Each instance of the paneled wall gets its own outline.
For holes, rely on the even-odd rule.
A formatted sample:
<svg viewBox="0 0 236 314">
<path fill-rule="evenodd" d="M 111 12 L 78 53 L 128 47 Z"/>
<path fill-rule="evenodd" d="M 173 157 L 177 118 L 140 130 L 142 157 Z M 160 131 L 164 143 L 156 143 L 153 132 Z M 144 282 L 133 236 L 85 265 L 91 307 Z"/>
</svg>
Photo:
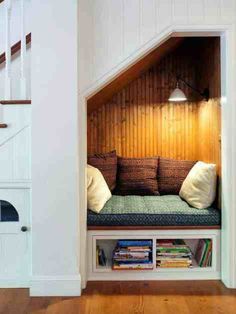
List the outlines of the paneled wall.
<svg viewBox="0 0 236 314">
<path fill-rule="evenodd" d="M 188 29 L 189 25 L 201 26 L 201 29 L 217 26 L 231 23 L 235 21 L 236 0 L 80 0 L 79 3 L 79 58 L 80 62 L 79 73 L 79 90 L 83 92 L 97 82 L 101 83 L 108 78 L 111 73 L 116 72 L 132 59 L 135 59 L 145 45 L 151 45 L 154 38 L 161 38 L 166 31 L 176 30 L 179 25 Z"/>
<path fill-rule="evenodd" d="M 201 54 L 199 54 L 196 81 L 198 86 L 202 89 L 206 86 L 209 86 L 210 94 L 210 98 L 208 102 L 202 101 L 198 102 L 198 141 L 199 153 L 198 158 L 207 162 L 217 163 L 219 175 L 221 172 L 221 115 L 220 92 L 220 38 L 211 39 L 210 41 L 206 38 L 202 40 L 200 45 L 201 49 Z"/>
<path fill-rule="evenodd" d="M 163 58 L 161 62 L 152 67 L 118 93 L 108 102 L 93 112 L 88 117 L 88 153 L 106 152 L 116 148 L 118 155 L 129 157 L 153 156 L 158 155 L 178 159 L 203 160 L 220 164 L 220 144 L 219 140 L 220 130 L 219 80 L 219 38 L 207 39 L 185 39 L 182 45 L 172 53 Z M 211 99 L 207 102 L 201 101 L 196 93 L 185 86 L 181 85 L 188 98 L 189 102 L 179 103 L 168 103 L 168 96 L 175 86 L 175 73 L 180 74 L 186 81 L 200 89 L 210 86 Z"/>
<path fill-rule="evenodd" d="M 129 157 L 152 156 L 159 155 L 182 159 L 194 159 L 196 155 L 197 106 L 196 102 L 192 102 L 175 104 L 170 104 L 167 100 L 170 93 L 175 84 L 175 77 L 171 75 L 170 68 L 174 61 L 174 54 L 163 60 L 159 66 L 153 67 L 148 71 L 114 96 L 111 101 L 105 104 L 88 116 L 88 153 L 105 152 L 116 148 L 118 155 Z M 195 80 L 189 66 L 189 61 L 183 58 L 181 61 L 181 68 L 186 74 L 190 82 Z M 185 87 L 186 94 L 189 94 Z"/>
</svg>

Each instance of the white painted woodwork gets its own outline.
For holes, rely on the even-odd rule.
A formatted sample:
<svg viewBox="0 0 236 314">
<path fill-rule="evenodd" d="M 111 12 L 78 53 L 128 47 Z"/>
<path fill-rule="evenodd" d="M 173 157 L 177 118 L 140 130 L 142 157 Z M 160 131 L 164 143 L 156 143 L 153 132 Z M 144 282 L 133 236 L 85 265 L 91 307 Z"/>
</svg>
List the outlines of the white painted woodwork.
<svg viewBox="0 0 236 314">
<path fill-rule="evenodd" d="M 0 183 L 12 183 L 17 182 L 28 183 L 31 179 L 30 158 L 31 160 L 31 120 L 31 107 L 26 105 L 12 105 L 8 106 L 1 106 L 3 114 L 3 121 L 9 126 L 5 129 L 1 129 L 0 136 Z"/>
<path fill-rule="evenodd" d="M 83 92 L 89 89 L 97 81 L 105 78 L 112 70 L 120 68 L 133 56 L 139 52 L 144 45 L 150 45 L 154 37 L 161 37 L 161 34 L 173 26 L 195 25 L 200 27 L 226 24 L 230 24 L 236 20 L 235 0 L 128 0 L 98 0 L 94 1 L 90 0 L 82 0 L 78 3 L 82 10 L 79 13 L 79 35 L 81 39 L 79 48 L 81 57 L 81 67 L 79 67 L 80 77 L 79 91 Z"/>
<path fill-rule="evenodd" d="M 78 151 L 80 140 L 77 129 L 83 127 L 78 122 L 78 116 L 85 113 L 82 109 L 78 111 L 78 66 L 77 62 L 78 50 L 77 16 L 78 12 L 77 1 L 60 0 L 60 6 L 56 0 L 48 0 L 46 1 L 32 1 L 32 32 L 33 36 L 32 45 L 32 174 L 32 277 L 30 289 L 31 295 L 80 295 L 79 242 L 79 235 L 80 229 L 79 225 L 80 217 L 78 209 L 79 193 Z"/>
<path fill-rule="evenodd" d="M 27 95 L 26 88 L 26 77 L 25 68 L 26 50 L 26 42 L 25 23 L 25 0 L 21 0 L 21 83 L 20 81 L 21 87 L 21 99 L 26 99 L 26 93 Z"/>
<path fill-rule="evenodd" d="M 141 39 L 141 43 L 144 43 L 149 39 L 155 36 L 156 30 L 157 12 L 156 8 L 157 2 L 156 0 L 141 0 L 140 4 L 141 6 L 140 11 L 141 9 L 141 19 L 140 23 L 141 29 L 141 35 L 140 33 Z"/>
<path fill-rule="evenodd" d="M 11 0 L 10 4 L 7 0 L 0 4 L 0 54 L 7 51 L 7 62 L 0 65 L 0 99 L 30 99 L 30 85 L 30 46 L 29 44 L 26 51 L 25 35 L 31 32 L 30 18 L 31 19 L 30 15 L 31 0 Z M 16 54 L 11 58 L 10 53 L 10 48 L 21 39 L 23 48 L 21 52 Z M 7 45 L 8 49 L 5 49 Z"/>
<path fill-rule="evenodd" d="M 220 230 L 150 230 L 119 230 L 110 231 L 103 230 L 95 231 L 88 231 L 88 241 L 87 246 L 89 251 L 88 254 L 88 280 L 168 280 L 198 280 L 221 279 L 220 269 L 221 271 L 220 250 Z M 212 267 L 195 267 L 186 269 L 184 268 L 180 269 L 176 268 L 164 269 L 156 268 L 156 239 L 184 239 L 191 248 L 193 250 L 196 244 L 197 240 L 203 238 L 212 240 Z M 118 239 L 150 239 L 153 243 L 153 262 L 154 266 L 153 270 L 135 271 L 113 271 L 111 268 L 111 261 L 108 261 L 108 265 L 106 267 L 96 266 L 96 245 L 101 241 L 101 247 L 105 249 L 107 257 L 111 257 L 115 244 Z"/>
<path fill-rule="evenodd" d="M 173 5 L 172 3 L 173 8 L 172 10 L 173 18 L 173 22 L 176 23 L 183 24 L 187 23 L 188 17 L 188 9 L 189 1 L 187 0 L 173 0 Z"/>
<path fill-rule="evenodd" d="M 140 1 L 138 0 L 130 0 L 128 1 L 124 1 L 124 22 L 123 20 L 124 26 L 123 25 L 124 29 L 123 35 L 124 39 L 124 57 L 126 57 L 132 53 L 134 49 L 138 49 L 139 46 L 141 41 L 141 36 L 140 32 L 141 24 L 140 25 L 141 19 L 141 12 Z"/>
<path fill-rule="evenodd" d="M 173 9 L 172 0 L 157 0 L 157 34 L 161 32 L 165 29 L 172 23 L 173 17 Z"/>
<path fill-rule="evenodd" d="M 18 212 L 19 218 L 19 222 L 0 222 L 0 246 L 1 250 L 0 259 L 0 287 L 29 287 L 30 264 L 30 189 L 22 189 L 0 188 L 0 200 L 5 200 L 12 204 Z M 21 226 L 25 226 L 29 228 L 28 232 L 21 232 Z"/>
<path fill-rule="evenodd" d="M 9 126 L 5 129 L 1 129 L 0 136 L 0 200 L 4 200 L 12 204 L 18 212 L 19 218 L 19 222 L 0 222 L 0 287 L 29 287 L 30 259 L 30 230 L 31 176 L 31 107 L 24 105 L 11 105 L 9 106 L 1 106 L 3 121 Z M 20 230 L 22 226 L 26 226 L 30 229 L 27 233 Z"/>
<path fill-rule="evenodd" d="M 11 66 L 11 99 L 22 99 L 21 94 L 21 72 L 20 74 L 21 68 L 21 60 L 20 53 L 19 53 L 12 59 Z M 31 99 L 31 86 L 30 82 L 31 76 L 30 70 L 31 72 L 31 50 L 28 45 L 26 52 L 25 59 L 25 67 L 26 89 L 26 99 Z M 0 64 L 0 99 L 5 99 L 5 68 L 3 63 L 1 66 Z"/>
<path fill-rule="evenodd" d="M 10 34 L 10 28 L 11 8 L 11 0 L 6 0 L 5 3 L 5 23 L 6 27 L 5 42 L 5 55 L 6 59 L 5 64 L 5 100 L 9 100 L 11 97 L 11 80 L 10 76 L 11 70 L 11 53 Z"/>
<path fill-rule="evenodd" d="M 198 24 L 203 23 L 204 19 L 204 0 L 191 0 L 193 1 L 188 1 L 188 19 L 189 23 Z"/>
</svg>

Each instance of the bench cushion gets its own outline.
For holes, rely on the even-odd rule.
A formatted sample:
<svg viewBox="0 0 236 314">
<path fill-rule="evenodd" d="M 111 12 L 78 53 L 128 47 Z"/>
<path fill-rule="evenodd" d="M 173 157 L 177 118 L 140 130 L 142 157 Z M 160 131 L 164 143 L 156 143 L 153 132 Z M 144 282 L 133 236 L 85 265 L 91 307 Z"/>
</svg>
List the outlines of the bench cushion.
<svg viewBox="0 0 236 314">
<path fill-rule="evenodd" d="M 123 196 L 113 195 L 111 199 L 106 204 L 99 214 L 94 213 L 88 210 L 88 216 L 87 218 L 88 226 L 200 226 L 211 226 L 220 225 L 220 211 L 216 209 L 212 208 L 203 209 L 199 210 L 190 206 L 177 195 L 151 196 Z"/>
</svg>

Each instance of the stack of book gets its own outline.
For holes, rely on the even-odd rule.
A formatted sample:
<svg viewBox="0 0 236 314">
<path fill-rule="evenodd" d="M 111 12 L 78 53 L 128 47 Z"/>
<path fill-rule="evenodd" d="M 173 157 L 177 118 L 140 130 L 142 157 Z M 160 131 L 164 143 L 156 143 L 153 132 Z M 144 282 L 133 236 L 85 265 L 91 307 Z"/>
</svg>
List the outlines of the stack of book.
<svg viewBox="0 0 236 314">
<path fill-rule="evenodd" d="M 185 243 L 183 240 L 157 240 L 157 246 L 156 265 L 157 267 L 166 268 L 176 268 L 180 267 L 187 268 L 192 266 L 192 254 L 190 249 Z"/>
<path fill-rule="evenodd" d="M 115 249 L 113 253 L 113 270 L 148 270 L 153 269 L 152 254 L 152 240 L 119 240 Z"/>
<path fill-rule="evenodd" d="M 212 240 L 208 239 L 200 239 L 196 250 L 195 257 L 196 261 L 200 267 L 210 267 L 212 264 Z"/>
</svg>

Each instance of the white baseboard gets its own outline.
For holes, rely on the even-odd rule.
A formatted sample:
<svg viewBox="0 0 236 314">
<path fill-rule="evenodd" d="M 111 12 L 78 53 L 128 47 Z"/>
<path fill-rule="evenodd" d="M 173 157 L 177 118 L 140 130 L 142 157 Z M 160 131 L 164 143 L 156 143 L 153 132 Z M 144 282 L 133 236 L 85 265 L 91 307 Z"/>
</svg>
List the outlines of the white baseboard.
<svg viewBox="0 0 236 314">
<path fill-rule="evenodd" d="M 0 288 L 29 288 L 30 285 L 29 280 L 28 280 L 25 278 L 15 278 L 11 279 L 7 278 L 1 278 L 0 276 Z"/>
<path fill-rule="evenodd" d="M 31 280 L 30 289 L 30 296 L 80 296 L 81 294 L 81 279 L 80 275 L 76 275 L 74 276 L 33 276 Z"/>
</svg>

